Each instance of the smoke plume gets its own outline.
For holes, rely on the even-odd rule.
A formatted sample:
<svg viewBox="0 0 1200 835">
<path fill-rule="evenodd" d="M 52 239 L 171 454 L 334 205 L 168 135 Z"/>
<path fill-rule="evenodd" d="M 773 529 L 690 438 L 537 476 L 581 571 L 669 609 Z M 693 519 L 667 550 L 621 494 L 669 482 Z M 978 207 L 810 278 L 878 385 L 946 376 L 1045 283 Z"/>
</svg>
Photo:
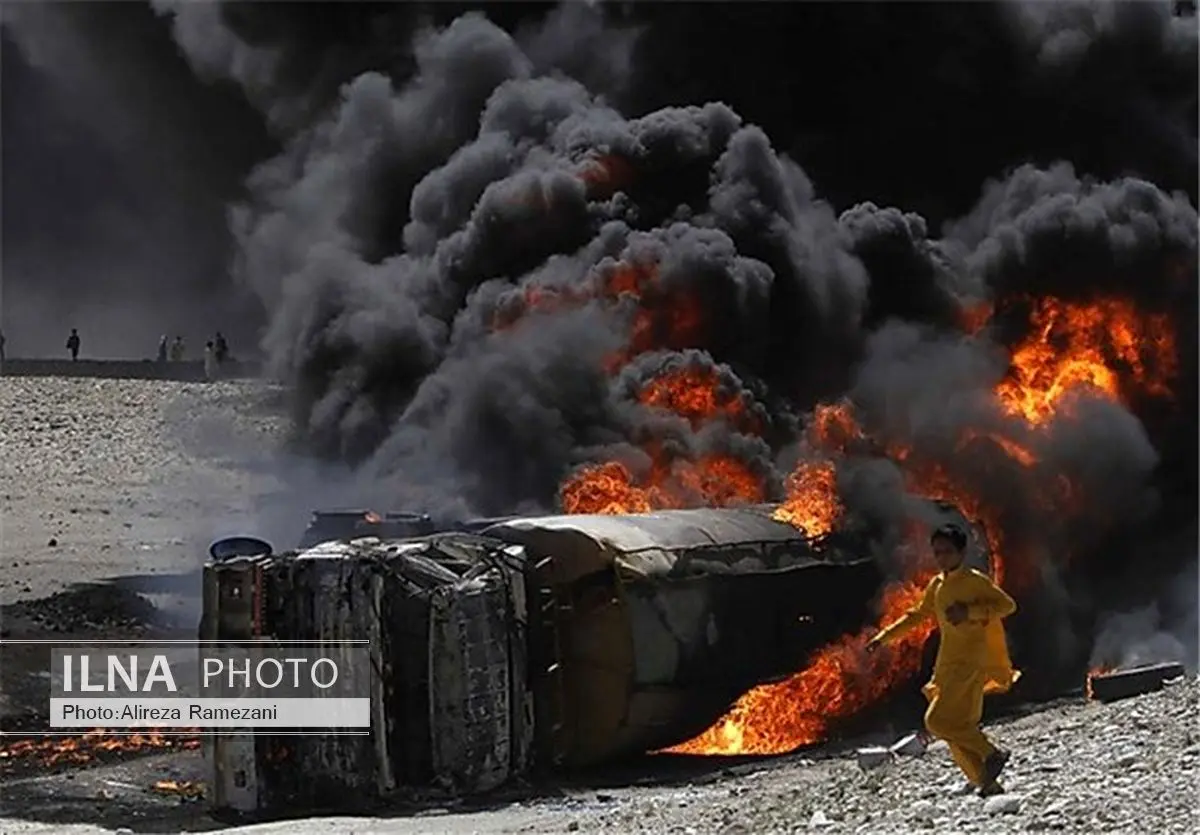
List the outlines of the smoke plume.
<svg viewBox="0 0 1200 835">
<path fill-rule="evenodd" d="M 751 479 L 753 499 L 780 499 L 813 407 L 846 399 L 876 449 L 845 454 L 838 482 L 850 510 L 885 518 L 910 489 L 936 485 L 973 500 L 1022 589 L 1023 628 L 1048 636 L 1030 644 L 1028 662 L 1042 669 L 1089 654 L 1094 575 L 1172 579 L 1196 554 L 1160 551 L 1149 565 L 1114 547 L 1195 522 L 1196 24 L 1165 3 L 788 5 L 636 4 L 627 9 L 591 4 L 467 11 L 453 4 L 371 6 L 154 2 L 198 76 L 237 83 L 281 148 L 255 165 L 231 214 L 234 280 L 255 293 L 268 320 L 262 345 L 274 372 L 291 386 L 296 443 L 315 456 L 355 466 L 382 505 L 458 514 L 553 510 L 562 480 L 590 463 L 615 460 L 635 479 L 664 478 L 696 502 L 712 493 L 713 467 Z M 1089 333 L 1116 370 L 1048 416 L 1018 396 L 1017 352 L 1041 338 L 1061 352 L 1074 334 Z M 680 379 L 711 392 L 707 418 L 665 391 Z"/>
</svg>

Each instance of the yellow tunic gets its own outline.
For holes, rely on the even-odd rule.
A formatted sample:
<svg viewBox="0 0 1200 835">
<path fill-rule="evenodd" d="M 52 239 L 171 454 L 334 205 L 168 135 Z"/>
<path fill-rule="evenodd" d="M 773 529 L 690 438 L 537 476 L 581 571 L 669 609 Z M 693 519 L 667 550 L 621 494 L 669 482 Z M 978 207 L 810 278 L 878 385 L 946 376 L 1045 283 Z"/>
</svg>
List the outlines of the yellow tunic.
<svg viewBox="0 0 1200 835">
<path fill-rule="evenodd" d="M 1016 603 L 985 575 L 972 569 L 963 567 L 937 576 L 930 582 L 918 604 L 872 639 L 872 643 L 886 643 L 894 640 L 931 615 L 937 618 L 941 639 L 932 679 L 924 688 L 929 704 L 924 723 L 931 734 L 948 742 L 951 754 L 971 782 L 981 786 L 986 779 L 985 764 L 996 749 L 979 728 L 984 695 L 1007 691 L 1021 676 L 1012 666 L 1001 619 L 1015 612 Z M 946 608 L 955 603 L 967 604 L 967 619 L 955 626 L 946 619 Z"/>
<path fill-rule="evenodd" d="M 935 685 L 948 674 L 965 672 L 962 667 L 984 674 L 984 692 L 988 694 L 1005 692 L 1020 678 L 1020 673 L 1013 669 L 1001 620 L 1016 611 L 1016 603 L 986 575 L 967 566 L 939 575 L 932 579 L 918 604 L 874 637 L 873 642 L 889 644 L 930 616 L 936 616 L 941 638 L 931 683 Z M 956 626 L 945 618 L 946 607 L 958 602 L 967 603 L 967 619 Z"/>
</svg>

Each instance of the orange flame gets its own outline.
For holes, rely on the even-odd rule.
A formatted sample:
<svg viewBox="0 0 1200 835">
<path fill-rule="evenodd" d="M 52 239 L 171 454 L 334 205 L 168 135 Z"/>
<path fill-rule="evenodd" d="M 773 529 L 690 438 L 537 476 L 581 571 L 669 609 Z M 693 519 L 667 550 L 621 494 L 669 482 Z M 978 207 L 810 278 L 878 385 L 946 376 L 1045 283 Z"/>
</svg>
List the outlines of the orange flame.
<svg viewBox="0 0 1200 835">
<path fill-rule="evenodd" d="M 1091 700 L 1095 698 L 1093 688 L 1093 679 L 1097 677 L 1106 675 L 1115 672 L 1117 668 L 1112 665 L 1099 665 L 1088 671 L 1085 688 L 1087 699 Z"/>
<path fill-rule="evenodd" d="M 205 789 L 204 784 L 196 781 L 157 780 L 151 786 L 151 790 L 158 793 L 176 795 L 189 799 L 199 798 L 204 795 Z"/>
<path fill-rule="evenodd" d="M 26 739 L 0 747 L 0 766 L 11 766 L 17 762 L 31 761 L 45 767 L 63 763 L 82 764 L 96 760 L 98 754 L 105 752 L 130 752 L 153 748 L 164 749 L 193 750 L 201 746 L 199 737 L 174 735 L 165 736 L 153 729 L 130 735 L 111 735 L 107 730 L 97 729 L 76 737 L 35 739 Z"/>
<path fill-rule="evenodd" d="M 1118 400 L 1137 394 L 1170 396 L 1168 382 L 1176 372 L 1174 337 L 1164 316 L 1144 316 L 1125 301 L 1105 300 L 1086 305 L 1045 298 L 1033 305 L 1031 335 L 1012 350 L 1010 372 L 993 390 L 1002 411 L 1024 421 L 1026 433 L 1034 433 L 1067 407 L 1073 396 L 1083 391 Z M 825 739 L 837 724 L 885 697 L 919 671 L 922 647 L 935 627 L 931 620 L 870 656 L 863 649 L 876 627 L 845 637 L 817 652 L 806 667 L 783 681 L 756 687 L 742 696 L 725 716 L 699 736 L 667 750 L 693 754 L 770 754 L 786 752 Z M 804 441 L 807 454 L 788 481 L 788 497 L 774 515 L 816 536 L 832 531 L 843 511 L 836 492 L 837 458 L 861 446 L 883 452 L 902 466 L 910 492 L 952 503 L 983 527 L 991 553 L 993 578 L 1000 585 L 1018 590 L 1035 581 L 1033 560 L 1026 554 L 1007 554 L 1003 529 L 995 512 L 940 466 L 895 443 L 881 446 L 867 436 L 855 418 L 850 403 L 819 405 L 807 426 Z M 660 475 L 669 471 L 656 456 L 649 478 L 639 483 L 620 463 L 602 464 L 581 472 L 564 484 L 563 505 L 567 512 L 643 512 L 652 508 L 681 506 L 671 490 L 663 490 Z M 681 379 L 648 388 L 643 401 L 678 412 L 694 422 L 723 411 L 705 393 L 682 395 L 671 386 L 696 388 L 700 381 Z M 933 573 L 927 565 L 908 566 L 909 578 L 885 588 L 878 625 L 889 623 L 918 600 Z M 985 439 L 1024 469 L 1039 464 L 1032 438 L 968 429 L 956 447 L 965 453 L 973 442 Z M 1069 511 L 1080 503 L 1076 487 L 1062 476 L 1039 488 L 1055 506 Z M 992 306 L 987 303 L 962 311 L 962 327 L 977 334 L 992 317 Z M 724 504 L 729 493 L 710 503 Z M 636 324 L 631 349 L 639 338 Z M 708 485 L 702 495 L 716 492 Z"/>
<path fill-rule="evenodd" d="M 836 489 L 836 472 L 834 462 L 826 460 L 817 462 L 801 461 L 788 480 L 788 498 L 772 515 L 776 520 L 789 523 L 804 530 L 809 537 L 819 537 L 830 533 L 842 511 Z"/>
<path fill-rule="evenodd" d="M 972 335 L 977 334 L 988 324 L 994 312 L 994 306 L 989 300 L 964 306 L 959 309 L 959 323 L 963 330 Z"/>
<path fill-rule="evenodd" d="M 681 349 L 701 345 L 704 334 L 704 310 L 698 298 L 684 290 L 664 288 L 659 281 L 655 264 L 620 262 L 614 267 L 593 272 L 586 285 L 580 288 L 562 288 L 528 285 L 501 305 L 492 318 L 492 331 L 503 331 L 513 328 L 529 313 L 550 313 L 577 308 L 598 298 L 611 305 L 632 298 L 634 305 L 628 345 L 604 360 L 604 369 L 612 375 L 640 354 L 659 349 Z"/>
<path fill-rule="evenodd" d="M 750 435 L 760 432 L 758 420 L 750 414 L 744 399 L 722 391 L 716 372 L 708 368 L 689 368 L 669 371 L 650 380 L 638 395 L 639 402 L 645 405 L 671 412 L 685 418 L 696 428 L 705 423 L 722 419 Z"/>
<path fill-rule="evenodd" d="M 980 438 L 985 438 L 1000 447 L 1007 456 L 1016 461 L 1026 468 L 1034 466 L 1038 460 L 1036 454 L 1027 447 L 1014 440 L 995 433 L 981 433 L 968 428 L 956 446 L 956 450 L 960 452 L 965 450 L 971 442 Z"/>
<path fill-rule="evenodd" d="M 754 754 L 763 755 L 786 753 L 827 738 L 831 727 L 881 700 L 918 672 L 922 647 L 934 628 L 930 621 L 868 656 L 864 646 L 876 630 L 870 628 L 852 636 L 847 636 L 819 651 L 805 668 L 782 682 L 762 685 L 744 694 L 721 720 L 699 736 L 666 750 L 670 753 L 720 755 Z M 883 594 L 882 621 L 888 623 L 918 602 L 932 574 L 928 571 L 909 581 L 890 585 Z"/>
<path fill-rule="evenodd" d="M 806 430 L 806 441 L 811 448 L 844 454 L 855 444 L 863 441 L 865 437 L 853 414 L 852 407 L 847 401 L 831 404 L 820 404 L 815 408 Z"/>
<path fill-rule="evenodd" d="M 997 386 L 996 393 L 1005 411 L 1035 426 L 1044 424 L 1060 411 L 1066 397 L 1086 391 L 1113 399 L 1123 399 L 1135 393 L 1162 397 L 1171 394 L 1167 382 L 1177 373 L 1175 339 L 1166 315 L 1142 316 L 1130 302 L 1111 298 L 1087 304 L 1071 303 L 1047 297 L 1035 302 L 1031 316 L 1032 334 L 1012 351 L 1010 375 Z"/>
<path fill-rule="evenodd" d="M 724 455 L 707 455 L 693 461 L 682 459 L 668 460 L 662 452 L 651 446 L 653 464 L 645 478 L 637 479 L 629 468 L 617 461 L 583 467 L 565 481 L 560 490 L 559 500 L 564 512 L 614 515 L 650 512 L 654 510 L 709 506 L 720 507 L 759 503 L 765 499 L 762 481 L 743 461 Z"/>
<path fill-rule="evenodd" d="M 602 281 L 603 295 L 610 299 L 633 298 L 637 302 L 628 345 L 605 360 L 604 366 L 607 372 L 612 374 L 641 354 L 660 349 L 679 350 L 701 344 L 704 334 L 704 313 L 699 299 L 686 291 L 665 289 L 659 284 L 657 266 L 621 264 Z"/>
<path fill-rule="evenodd" d="M 562 483 L 559 493 L 560 505 L 566 513 L 621 514 L 705 506 L 722 507 L 759 503 L 765 500 L 766 488 L 762 478 L 744 462 L 730 455 L 713 453 L 692 460 L 671 456 L 659 444 L 647 444 L 644 450 L 651 460 L 649 471 L 639 478 L 624 463 L 610 462 L 580 468 Z M 670 370 L 648 381 L 638 394 L 638 401 L 646 406 L 672 412 L 686 418 L 695 429 L 706 423 L 723 419 L 745 433 L 756 433 L 761 427 L 744 398 L 721 391 L 719 378 L 713 369 L 689 367 Z"/>
</svg>

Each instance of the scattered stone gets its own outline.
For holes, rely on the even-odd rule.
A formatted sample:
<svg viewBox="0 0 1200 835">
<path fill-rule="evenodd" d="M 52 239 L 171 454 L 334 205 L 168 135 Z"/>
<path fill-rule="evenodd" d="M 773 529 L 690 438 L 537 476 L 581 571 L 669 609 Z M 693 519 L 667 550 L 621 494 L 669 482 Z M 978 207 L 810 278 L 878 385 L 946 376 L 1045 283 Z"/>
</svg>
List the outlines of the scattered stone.
<svg viewBox="0 0 1200 835">
<path fill-rule="evenodd" d="M 936 808 L 934 803 L 929 800 L 922 799 L 917 801 L 912 805 L 911 810 L 912 817 L 916 820 L 921 821 L 932 821 Z"/>
<path fill-rule="evenodd" d="M 1043 815 L 1048 816 L 1056 815 L 1066 810 L 1070 803 L 1065 799 L 1059 799 L 1052 803 L 1043 810 Z"/>
<path fill-rule="evenodd" d="M 917 733 L 913 733 L 904 737 L 891 746 L 889 750 L 893 753 L 908 756 L 923 756 L 926 752 L 927 746 L 925 741 L 921 734 Z"/>
<path fill-rule="evenodd" d="M 1021 803 L 1021 799 L 1018 795 L 1008 794 L 1002 794 L 988 798 L 984 804 L 984 812 L 989 815 L 1006 814 L 1016 814 L 1020 809 Z"/>
<path fill-rule="evenodd" d="M 856 753 L 856 757 L 857 763 L 861 769 L 866 770 L 877 768 L 890 760 L 892 756 L 892 752 L 887 748 L 876 746 L 868 746 L 870 747 L 859 748 Z"/>
</svg>

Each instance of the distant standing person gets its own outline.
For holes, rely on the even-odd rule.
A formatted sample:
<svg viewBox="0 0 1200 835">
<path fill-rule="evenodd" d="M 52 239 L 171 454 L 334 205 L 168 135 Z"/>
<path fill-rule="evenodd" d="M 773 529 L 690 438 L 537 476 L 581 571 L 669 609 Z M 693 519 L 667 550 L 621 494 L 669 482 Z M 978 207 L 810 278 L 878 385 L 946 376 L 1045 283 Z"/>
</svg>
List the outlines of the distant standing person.
<svg viewBox="0 0 1200 835">
<path fill-rule="evenodd" d="M 204 369 L 205 376 L 208 381 L 212 381 L 216 379 L 217 373 L 217 360 L 214 342 L 210 340 L 206 344 L 203 357 Z"/>
<path fill-rule="evenodd" d="M 185 346 L 182 336 L 177 335 L 170 346 L 170 361 L 175 362 L 180 362 L 184 360 L 185 352 Z"/>
<path fill-rule="evenodd" d="M 168 338 L 166 334 L 162 335 L 158 344 L 157 355 L 156 359 L 158 363 L 166 363 L 168 359 Z"/>
<path fill-rule="evenodd" d="M 218 331 L 215 335 L 215 339 L 213 343 L 215 358 L 218 364 L 223 365 L 229 359 L 228 345 L 225 338 L 222 333 Z"/>
<path fill-rule="evenodd" d="M 66 343 L 66 347 L 70 353 L 72 361 L 77 361 L 81 345 L 81 341 L 76 329 L 73 327 Z"/>
</svg>

